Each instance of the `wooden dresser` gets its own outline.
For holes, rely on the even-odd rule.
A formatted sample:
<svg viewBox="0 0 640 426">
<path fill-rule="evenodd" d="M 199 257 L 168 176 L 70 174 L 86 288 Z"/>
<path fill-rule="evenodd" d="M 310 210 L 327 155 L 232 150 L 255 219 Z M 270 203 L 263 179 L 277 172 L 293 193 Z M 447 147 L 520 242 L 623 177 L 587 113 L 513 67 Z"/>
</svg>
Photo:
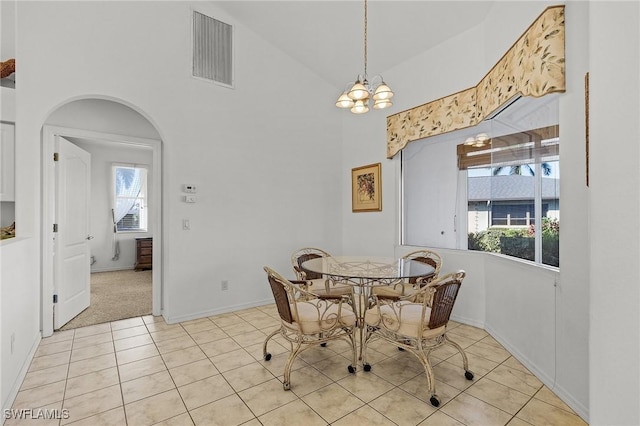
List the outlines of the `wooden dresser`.
<svg viewBox="0 0 640 426">
<path fill-rule="evenodd" d="M 152 269 L 152 243 L 153 239 L 150 237 L 146 238 L 136 238 L 136 255 L 135 270 L 138 271 L 144 270 L 148 270 Z"/>
</svg>

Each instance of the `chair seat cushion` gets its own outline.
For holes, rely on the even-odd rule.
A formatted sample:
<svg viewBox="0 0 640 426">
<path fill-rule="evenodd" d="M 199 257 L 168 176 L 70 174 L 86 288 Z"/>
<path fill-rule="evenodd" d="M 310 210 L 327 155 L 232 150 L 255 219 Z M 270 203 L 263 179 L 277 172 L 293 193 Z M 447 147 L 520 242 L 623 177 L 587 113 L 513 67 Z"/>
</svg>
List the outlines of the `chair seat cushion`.
<svg viewBox="0 0 640 426">
<path fill-rule="evenodd" d="M 300 331 L 304 334 L 315 334 L 342 327 L 353 327 L 356 321 L 356 317 L 351 307 L 344 303 L 334 303 L 330 301 L 317 299 L 307 302 L 300 301 L 296 303 L 297 307 L 297 317 L 296 317 L 294 304 L 291 305 L 291 311 L 294 317 L 294 321 L 291 325 L 283 321 L 282 323 L 289 328 Z M 340 310 L 340 317 L 337 316 Z"/>
<path fill-rule="evenodd" d="M 372 293 L 377 296 L 398 297 L 404 296 L 412 294 L 415 290 L 413 285 L 405 282 L 397 283 L 393 285 L 385 286 L 379 286 L 373 287 Z"/>
<path fill-rule="evenodd" d="M 318 279 L 308 280 L 310 284 L 307 291 L 320 295 L 346 295 L 350 294 L 353 290 L 353 286 L 347 284 L 343 284 L 337 283 L 338 284 L 327 283 L 327 280 L 323 278 Z"/>
<path fill-rule="evenodd" d="M 422 320 L 422 313 L 423 305 L 420 303 L 413 303 L 405 301 L 401 301 L 391 305 L 382 303 L 379 307 L 375 306 L 367 310 L 365 314 L 365 323 L 372 326 L 377 326 L 396 333 L 400 336 L 415 338 L 419 337 L 419 327 Z M 432 338 L 445 333 L 446 326 L 442 326 L 432 330 L 428 328 L 428 324 L 431 313 L 431 309 L 426 306 L 424 317 L 424 326 L 422 338 Z M 392 307 L 395 306 L 395 312 Z"/>
</svg>

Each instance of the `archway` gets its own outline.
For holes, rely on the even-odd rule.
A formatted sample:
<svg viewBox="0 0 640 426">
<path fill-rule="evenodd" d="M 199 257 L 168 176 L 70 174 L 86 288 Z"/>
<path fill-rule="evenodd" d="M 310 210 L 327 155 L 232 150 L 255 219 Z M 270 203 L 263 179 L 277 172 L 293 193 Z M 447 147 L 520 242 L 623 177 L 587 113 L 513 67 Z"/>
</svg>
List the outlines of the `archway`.
<svg viewBox="0 0 640 426">
<path fill-rule="evenodd" d="M 91 213 L 96 224 L 92 224 L 91 234 L 96 234 L 91 247 L 93 259 L 97 259 L 92 268 L 92 272 L 132 268 L 132 259 L 135 254 L 134 245 L 136 236 L 153 236 L 152 299 L 152 315 L 161 315 L 162 269 L 162 213 L 161 184 L 162 166 L 161 151 L 162 139 L 156 126 L 140 109 L 121 100 L 98 97 L 84 97 L 70 100 L 56 107 L 44 121 L 42 135 L 42 170 L 43 184 L 42 247 L 43 269 L 42 298 L 42 327 L 43 337 L 52 334 L 54 329 L 54 305 L 48 302 L 54 300 L 58 287 L 55 283 L 53 245 L 56 235 L 51 223 L 56 213 L 56 194 L 53 156 L 56 138 L 63 137 L 79 146 L 94 148 L 102 153 L 100 163 L 104 190 L 100 195 L 100 213 Z M 109 205 L 112 199 L 110 192 L 110 168 L 105 165 L 109 163 L 146 163 L 149 169 L 148 226 L 144 235 L 139 233 L 120 234 L 120 255 L 126 259 L 119 258 L 114 260 L 111 255 L 113 247 L 113 223 Z M 126 156 L 135 154 L 137 159 L 128 162 Z"/>
</svg>

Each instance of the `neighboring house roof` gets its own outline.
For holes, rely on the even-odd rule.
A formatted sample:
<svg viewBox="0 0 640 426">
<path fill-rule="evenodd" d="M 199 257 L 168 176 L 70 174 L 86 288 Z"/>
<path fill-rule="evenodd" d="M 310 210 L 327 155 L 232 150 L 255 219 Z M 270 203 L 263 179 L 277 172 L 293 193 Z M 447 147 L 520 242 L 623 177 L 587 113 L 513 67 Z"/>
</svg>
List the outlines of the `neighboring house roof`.
<svg viewBox="0 0 640 426">
<path fill-rule="evenodd" d="M 493 176 L 471 177 L 468 180 L 468 201 L 505 200 L 529 200 L 534 198 L 534 176 L 510 175 L 501 175 L 499 176 Z M 549 178 L 542 177 L 542 199 L 559 199 L 559 179 Z"/>
</svg>

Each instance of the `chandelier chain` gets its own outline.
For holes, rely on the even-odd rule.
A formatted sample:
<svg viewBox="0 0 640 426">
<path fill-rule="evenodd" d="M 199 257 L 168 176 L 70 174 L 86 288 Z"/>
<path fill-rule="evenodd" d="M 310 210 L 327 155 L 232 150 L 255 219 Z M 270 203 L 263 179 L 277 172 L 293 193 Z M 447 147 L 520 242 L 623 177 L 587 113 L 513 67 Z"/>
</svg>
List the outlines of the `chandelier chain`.
<svg viewBox="0 0 640 426">
<path fill-rule="evenodd" d="M 367 0 L 365 0 L 364 3 L 364 79 L 367 79 L 367 28 L 368 24 L 367 19 Z"/>
</svg>

